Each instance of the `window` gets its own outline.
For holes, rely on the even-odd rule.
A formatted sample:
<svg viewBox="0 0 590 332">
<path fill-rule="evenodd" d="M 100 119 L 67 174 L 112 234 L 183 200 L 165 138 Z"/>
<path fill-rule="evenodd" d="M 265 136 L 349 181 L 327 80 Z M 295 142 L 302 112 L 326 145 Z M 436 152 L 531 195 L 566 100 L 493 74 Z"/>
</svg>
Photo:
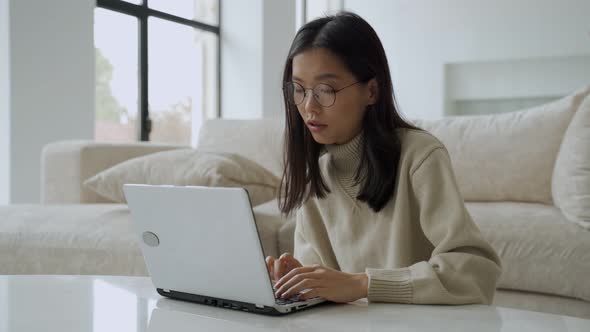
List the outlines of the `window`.
<svg viewBox="0 0 590 332">
<path fill-rule="evenodd" d="M 220 102 L 219 89 L 219 30 L 220 0 L 97 0 L 94 26 L 96 65 L 96 114 L 95 139 L 102 141 L 129 141 L 138 140 L 177 144 L 196 145 L 199 129 L 204 119 L 219 117 Z"/>
</svg>

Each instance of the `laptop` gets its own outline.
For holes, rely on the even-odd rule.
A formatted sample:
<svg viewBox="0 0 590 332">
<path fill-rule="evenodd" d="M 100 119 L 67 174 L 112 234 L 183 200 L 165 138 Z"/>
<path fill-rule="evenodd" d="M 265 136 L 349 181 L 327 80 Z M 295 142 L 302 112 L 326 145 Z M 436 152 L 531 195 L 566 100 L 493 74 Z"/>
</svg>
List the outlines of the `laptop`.
<svg viewBox="0 0 590 332">
<path fill-rule="evenodd" d="M 275 299 L 273 285 L 266 264 L 248 192 L 245 188 L 232 188 L 188 186 L 125 184 L 123 189 L 131 214 L 134 227 L 151 279 L 159 294 L 170 298 L 237 310 L 270 315 L 282 315 L 305 309 L 326 301 L 320 297 L 298 302 L 295 295 L 288 299 Z"/>
</svg>

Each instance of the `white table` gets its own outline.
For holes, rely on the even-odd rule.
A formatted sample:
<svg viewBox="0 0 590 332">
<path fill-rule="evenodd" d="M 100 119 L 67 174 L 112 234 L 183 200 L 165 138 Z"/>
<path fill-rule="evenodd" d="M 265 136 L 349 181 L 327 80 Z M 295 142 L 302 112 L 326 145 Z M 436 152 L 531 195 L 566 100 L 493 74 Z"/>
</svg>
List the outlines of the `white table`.
<svg viewBox="0 0 590 332">
<path fill-rule="evenodd" d="M 323 331 L 469 331 L 485 332 L 500 331 L 590 331 L 590 320 L 570 317 L 504 308 L 479 305 L 457 306 L 439 306 L 380 304 L 367 304 L 364 299 L 351 304 L 329 304 L 281 317 L 271 317 L 167 299 L 156 293 L 149 278 L 138 277 L 68 276 L 0 276 L 0 332 L 41 331 L 92 331 L 97 332 L 130 331 L 224 331 Z"/>
</svg>

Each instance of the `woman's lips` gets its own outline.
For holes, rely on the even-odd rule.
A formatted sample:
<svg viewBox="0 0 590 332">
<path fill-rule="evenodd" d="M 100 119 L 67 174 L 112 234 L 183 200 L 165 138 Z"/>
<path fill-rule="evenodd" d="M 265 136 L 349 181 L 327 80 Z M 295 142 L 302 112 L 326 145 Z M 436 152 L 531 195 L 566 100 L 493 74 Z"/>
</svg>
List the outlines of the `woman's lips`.
<svg viewBox="0 0 590 332">
<path fill-rule="evenodd" d="M 327 126 L 328 125 L 313 123 L 307 123 L 309 129 L 314 132 L 318 132 L 326 128 Z"/>
</svg>

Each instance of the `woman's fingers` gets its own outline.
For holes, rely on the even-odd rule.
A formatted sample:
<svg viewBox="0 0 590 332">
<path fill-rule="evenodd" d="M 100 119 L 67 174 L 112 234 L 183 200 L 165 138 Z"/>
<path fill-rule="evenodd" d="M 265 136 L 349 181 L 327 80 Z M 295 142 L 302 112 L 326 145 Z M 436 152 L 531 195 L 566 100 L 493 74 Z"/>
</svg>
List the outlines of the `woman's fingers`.
<svg viewBox="0 0 590 332">
<path fill-rule="evenodd" d="M 296 259 L 289 253 L 284 253 L 278 258 L 271 256 L 267 256 L 265 259 L 268 271 L 272 280 L 277 281 L 292 270 L 302 266 L 300 262 Z"/>
<path fill-rule="evenodd" d="M 295 268 L 301 266 L 299 262 L 289 253 L 284 253 L 277 259 L 276 259 L 274 263 L 275 279 L 277 281 L 290 271 Z"/>
<path fill-rule="evenodd" d="M 281 255 L 279 258 L 280 259 L 293 258 L 292 254 L 288 252 L 286 252 L 282 254 Z"/>
<path fill-rule="evenodd" d="M 281 257 L 279 257 L 289 262 L 297 267 L 301 267 L 303 265 L 290 253 L 286 253 L 282 254 Z"/>
<path fill-rule="evenodd" d="M 281 255 L 275 262 L 275 276 L 277 281 L 284 275 L 289 271 L 288 266 L 288 262 L 284 255 Z"/>
<path fill-rule="evenodd" d="M 295 275 L 291 278 L 281 283 L 277 288 L 276 286 L 275 296 L 289 297 L 290 296 L 297 293 L 299 290 L 306 289 L 304 288 L 298 289 L 297 292 L 294 290 L 296 286 L 317 286 L 315 283 L 317 280 L 317 273 L 313 272 L 304 272 Z M 315 284 L 307 284 L 311 282 Z"/>
<path fill-rule="evenodd" d="M 316 271 L 315 270 L 321 266 L 317 265 L 313 265 L 315 266 L 299 267 L 295 268 L 290 271 L 279 279 L 278 279 L 276 284 L 275 285 L 275 286 L 278 290 L 283 284 L 289 280 L 294 276 L 298 274 L 310 272 Z"/>
<path fill-rule="evenodd" d="M 279 280 L 275 278 L 275 261 L 276 261 L 274 257 L 270 256 L 267 256 L 265 260 L 266 261 L 267 269 L 268 269 L 271 280 Z"/>
<path fill-rule="evenodd" d="M 289 298 L 292 296 L 297 294 L 306 289 L 315 289 L 321 286 L 322 285 L 322 281 L 317 279 L 311 278 L 305 278 L 300 281 L 291 287 L 287 290 L 281 295 L 278 295 L 284 298 Z"/>
</svg>

